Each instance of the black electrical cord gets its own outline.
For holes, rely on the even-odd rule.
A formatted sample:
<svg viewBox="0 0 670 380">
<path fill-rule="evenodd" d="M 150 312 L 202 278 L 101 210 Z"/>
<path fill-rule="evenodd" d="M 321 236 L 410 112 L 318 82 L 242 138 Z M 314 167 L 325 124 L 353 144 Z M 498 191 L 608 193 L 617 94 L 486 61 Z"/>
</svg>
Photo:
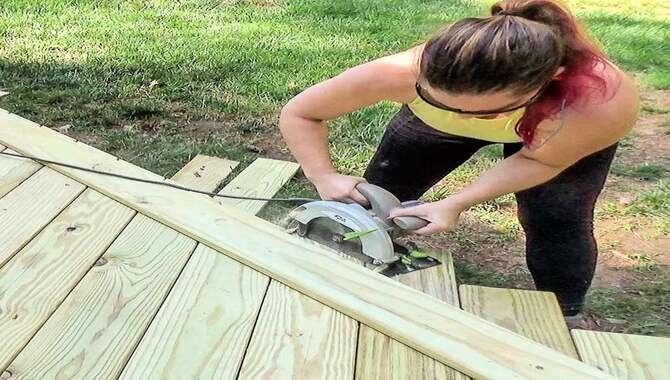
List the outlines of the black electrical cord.
<svg viewBox="0 0 670 380">
<path fill-rule="evenodd" d="M 5 151 L 1 151 L 0 154 L 21 158 L 29 159 L 44 164 L 50 164 L 69 168 L 123 179 L 133 181 L 169 187 L 185 191 L 202 194 L 214 197 L 218 197 L 243 200 L 284 202 L 301 203 L 315 201 L 318 199 L 293 197 L 287 198 L 272 198 L 250 197 L 230 195 L 221 194 L 194 189 L 182 186 L 172 183 L 145 179 L 119 174 L 93 169 L 42 158 L 15 153 Z"/>
</svg>

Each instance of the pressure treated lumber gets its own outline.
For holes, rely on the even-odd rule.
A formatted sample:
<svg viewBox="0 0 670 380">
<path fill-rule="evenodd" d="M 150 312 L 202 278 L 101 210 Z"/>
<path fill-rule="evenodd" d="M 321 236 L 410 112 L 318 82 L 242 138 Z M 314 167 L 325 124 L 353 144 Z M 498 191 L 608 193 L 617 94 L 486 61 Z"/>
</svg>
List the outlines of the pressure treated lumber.
<svg viewBox="0 0 670 380">
<path fill-rule="evenodd" d="M 165 303 L 156 317 L 121 375 L 121 379 L 235 379 L 269 281 L 268 277 L 205 246 L 200 244 L 187 264 Z"/>
<path fill-rule="evenodd" d="M 503 327 L 527 337 L 572 357 L 578 358 L 577 354 L 559 305 L 554 294 L 550 292 L 496 288 L 468 285 L 460 285 L 460 292 L 462 308 L 467 311 Z"/>
<path fill-rule="evenodd" d="M 84 186 L 69 178 L 48 168 L 43 168 L 22 183 L 12 191 L 0 199 L 0 268 L 10 259 L 46 225 L 84 190 Z"/>
<path fill-rule="evenodd" d="M 254 161 L 229 183 L 226 186 L 226 194 L 230 195 L 250 197 L 259 197 L 263 198 L 274 195 L 297 171 L 299 167 L 296 163 L 285 161 L 261 158 L 259 158 Z M 219 203 L 234 207 L 239 210 L 253 215 L 257 214 L 264 206 L 268 202 L 260 201 L 241 200 L 226 198 L 217 198 Z"/>
<path fill-rule="evenodd" d="M 82 378 L 101 379 L 114 379 L 118 377 L 126 362 L 151 321 L 196 245 L 195 241 L 143 215 L 137 214 L 103 256 L 103 261 L 89 271 L 55 312 L 10 365 L 8 369 L 18 379 Z"/>
<path fill-rule="evenodd" d="M 438 379 L 467 379 L 468 377 L 425 355 L 361 323 L 358 344 L 356 375 L 356 380 L 397 379 L 423 379 L 427 380 Z M 458 307 L 459 303 L 456 282 L 451 254 L 446 252 L 439 257 L 443 264 L 434 267 L 394 277 L 398 281 L 424 293 L 428 294 L 449 304 Z"/>
<path fill-rule="evenodd" d="M 523 378 L 612 378 L 600 371 L 496 325 L 351 263 L 331 255 L 281 231 L 269 223 L 229 207 L 219 208 L 212 206 L 215 201 L 173 189 L 144 183 L 129 183 L 118 178 L 106 177 L 66 168 L 57 168 L 62 172 L 129 206 L 158 220 L 228 256 L 233 258 L 362 322 L 442 362 L 471 376 L 498 379 Z M 68 138 L 11 114 L 0 114 L 0 143 L 24 154 L 31 154 L 53 159 L 65 159 L 71 163 L 159 180 L 159 176 Z"/>
<path fill-rule="evenodd" d="M 199 244 L 151 325 L 122 373 L 121 378 L 130 380 L 139 379 L 234 379 L 238 371 L 269 282 L 268 277 L 203 245 Z M 181 185 L 190 185 L 193 176 L 186 174 L 196 166 L 186 165 L 175 177 Z M 201 190 L 212 191 L 224 177 L 213 178 L 213 186 Z M 225 186 L 221 193 L 227 193 L 229 188 Z M 273 196 L 273 193 L 260 193 L 264 196 Z M 222 170 L 213 170 L 217 173 L 224 174 Z M 216 161 L 217 166 L 226 161 Z"/>
<path fill-rule="evenodd" d="M 66 214 L 72 209 L 77 209 L 81 207 L 85 209 L 94 209 L 98 208 L 106 209 L 101 205 L 108 204 L 125 209 L 126 213 L 118 222 L 112 215 L 98 215 L 98 218 L 80 218 L 80 225 L 91 228 L 101 234 L 113 234 L 101 248 L 88 251 L 83 256 L 90 256 L 95 261 L 103 254 L 123 227 L 130 221 L 134 214 L 131 210 L 110 199 L 100 195 L 90 189 L 81 196 L 61 215 Z M 222 160 L 207 160 L 204 163 L 201 157 L 197 162 L 192 161 L 186 166 L 195 172 L 199 172 L 204 174 L 199 176 L 191 175 L 184 169 L 177 174 L 181 176 L 184 185 L 200 190 L 211 191 L 224 179 L 226 174 L 230 172 L 230 162 Z M 162 225 L 154 221 L 148 220 L 142 216 L 137 219 L 146 221 L 144 226 L 136 221 L 130 227 L 131 230 L 126 230 L 121 237 L 122 239 L 132 237 L 133 232 L 132 229 L 139 229 L 145 226 L 150 232 L 152 225 L 162 228 Z M 61 266 L 53 269 L 55 271 L 63 271 L 62 282 L 67 282 L 67 278 L 68 269 L 75 269 L 72 262 L 78 260 L 75 258 L 71 258 L 66 254 L 62 256 L 63 262 Z M 136 312 L 134 316 L 135 321 L 155 314 L 155 310 L 149 307 L 140 312 Z M 115 278 L 110 276 L 106 279 L 101 279 L 97 285 L 98 289 L 102 288 L 113 287 L 112 283 Z M 126 257 L 127 262 L 123 263 L 131 269 L 135 269 L 133 266 L 142 262 L 134 257 Z M 164 270 L 167 272 L 173 272 L 177 269 L 171 266 L 165 268 L 149 266 L 150 270 L 154 270 L 158 272 Z M 81 286 L 92 285 L 91 276 L 87 276 L 80 286 L 78 291 L 83 293 L 86 290 L 82 290 Z M 118 342 L 123 347 L 134 347 L 136 341 L 131 341 L 127 342 Z M 99 264 L 107 265 L 111 253 L 107 252 L 103 259 Z M 79 373 L 88 373 L 94 368 L 87 368 L 82 365 L 79 369 Z M 118 354 L 118 345 L 116 352 L 113 348 L 105 353 L 111 356 Z M 93 262 L 84 267 L 83 273 L 77 278 L 77 282 L 91 266 Z M 123 312 L 125 305 L 117 307 L 119 308 L 115 311 L 120 314 Z M 82 238 L 87 238 L 94 241 L 99 239 L 99 237 L 82 236 Z M 118 241 L 112 249 L 123 250 L 123 244 L 120 249 Z M 206 163 L 208 172 L 212 172 L 205 175 L 203 167 Z M 140 269 L 133 274 L 137 277 L 143 273 Z M 73 225 L 74 221 L 65 223 L 66 227 Z M 122 322 L 118 320 L 117 326 L 124 328 Z M 57 288 L 62 286 L 60 283 L 50 285 Z M 133 275 L 124 277 L 131 280 L 133 279 Z M 87 313 L 87 309 L 80 309 L 82 313 Z M 73 313 L 76 313 L 76 306 L 73 306 Z M 87 202 L 78 202 L 83 198 Z M 55 223 L 51 223 L 47 228 L 51 227 Z M 160 278 L 160 272 L 155 275 Z M 113 299 L 108 302 L 113 305 Z M 118 267 L 123 269 L 123 264 Z M 83 196 L 88 194 L 92 195 L 85 197 Z M 20 258 L 21 253 L 15 259 Z M 70 288 L 74 287 L 75 281 Z M 40 373 L 38 368 L 35 372 Z M 98 231 L 102 228 L 104 232 Z M 60 223 L 55 225 L 57 226 L 64 223 Z M 142 297 L 140 293 L 137 297 Z M 91 324 L 96 324 L 94 320 Z M 139 334 L 143 330 L 138 330 Z M 120 293 L 123 294 L 123 288 Z M 44 279 L 49 281 L 49 278 Z M 109 331 L 108 334 L 113 334 Z"/>
<path fill-rule="evenodd" d="M 396 380 L 417 379 L 433 380 L 464 380 L 470 378 L 421 353 L 385 335 L 380 333 L 368 326 L 361 324 L 360 328 L 359 345 L 356 369 L 356 380 L 365 380 L 390 379 Z"/>
<path fill-rule="evenodd" d="M 354 371 L 354 361 L 356 345 L 356 335 L 347 332 L 356 332 L 356 321 L 310 298 L 300 294 L 278 282 L 273 282 L 269 289 L 240 372 L 240 379 L 352 379 Z"/>
<path fill-rule="evenodd" d="M 271 281 L 250 343 L 246 351 L 240 372 L 240 378 L 247 379 L 261 378 L 284 379 L 307 378 L 330 379 L 353 379 L 358 322 L 276 281 Z M 261 197 L 272 196 L 287 181 L 296 171 L 298 166 L 294 163 L 263 159 L 259 159 L 232 181 L 226 188 L 237 195 L 249 195 Z M 261 207 L 247 207 L 263 204 L 245 201 L 229 203 L 249 212 L 259 212 Z M 240 189 L 249 189 L 242 193 Z"/>
<path fill-rule="evenodd" d="M 0 371 L 6 367 L 9 363 L 27 343 L 84 275 L 105 251 L 136 212 L 113 200 L 89 189 L 83 193 L 47 226 L 0 270 L 0 346 Z"/>
<path fill-rule="evenodd" d="M 0 198 L 5 195 L 38 170 L 40 169 L 41 165 L 33 161 L 12 156 L 0 155 Z M 8 152 L 15 153 L 10 150 L 5 150 Z"/>
<path fill-rule="evenodd" d="M 352 379 L 354 375 L 358 328 L 359 322 L 273 279 L 263 302 L 262 312 L 258 319 L 254 334 L 247 350 L 240 373 L 241 378 L 265 378 L 290 379 L 302 377 L 324 379 Z M 349 261 L 362 265 L 359 260 L 327 248 L 329 254 L 337 255 Z M 315 242 L 304 240 L 308 243 L 321 247 Z M 315 356 L 316 346 L 320 350 L 319 355 Z"/>
<path fill-rule="evenodd" d="M 572 330 L 572 334 L 580 356 L 583 361 L 604 370 L 621 379 L 632 380 L 663 380 L 670 379 L 670 338 L 633 335 L 582 330 Z"/>
<path fill-rule="evenodd" d="M 219 183 L 225 179 L 239 163 L 235 161 L 214 157 L 199 154 L 189 162 L 178 172 L 171 179 L 181 184 L 181 185 L 205 191 L 212 191 L 216 189 Z"/>
</svg>

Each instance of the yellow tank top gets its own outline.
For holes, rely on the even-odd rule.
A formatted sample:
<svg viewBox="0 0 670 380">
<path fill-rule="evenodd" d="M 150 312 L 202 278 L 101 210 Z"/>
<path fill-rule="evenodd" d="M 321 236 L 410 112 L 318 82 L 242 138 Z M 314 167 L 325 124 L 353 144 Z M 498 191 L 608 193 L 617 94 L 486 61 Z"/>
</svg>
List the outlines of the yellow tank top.
<svg viewBox="0 0 670 380">
<path fill-rule="evenodd" d="M 508 116 L 503 118 L 487 119 L 470 118 L 466 119 L 459 117 L 456 113 L 440 109 L 429 104 L 418 97 L 407 105 L 416 116 L 425 123 L 435 129 L 449 134 L 494 142 L 505 143 L 521 142 L 522 140 L 515 131 L 515 127 L 519 119 L 523 116 L 525 108 L 518 109 Z"/>
</svg>

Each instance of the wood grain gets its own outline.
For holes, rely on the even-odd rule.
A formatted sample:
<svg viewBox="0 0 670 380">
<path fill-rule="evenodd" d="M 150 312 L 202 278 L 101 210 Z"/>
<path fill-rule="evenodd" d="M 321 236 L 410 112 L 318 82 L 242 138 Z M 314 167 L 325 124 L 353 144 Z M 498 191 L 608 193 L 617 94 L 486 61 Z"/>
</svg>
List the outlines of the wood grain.
<svg viewBox="0 0 670 380">
<path fill-rule="evenodd" d="M 90 189 L 82 194 L 46 227 L 25 247 L 0 270 L 0 343 L 0 369 L 4 369 L 31 338 L 79 281 L 110 245 L 136 212 Z"/>
<path fill-rule="evenodd" d="M 235 161 L 198 154 L 178 172 L 171 179 L 181 184 L 181 185 L 205 191 L 212 191 L 216 189 L 219 183 L 225 179 L 239 163 Z"/>
<path fill-rule="evenodd" d="M 358 322 L 276 281 L 271 281 L 269 288 L 240 372 L 240 377 L 246 379 L 260 379 L 264 378 L 281 379 L 303 378 L 308 379 L 353 379 Z M 295 163 L 283 163 L 275 160 L 259 159 L 232 181 L 227 187 L 234 194 L 243 195 L 267 196 L 273 194 L 294 174 L 298 167 Z M 248 211 L 259 212 L 263 204 L 258 202 L 228 202 Z"/>
<path fill-rule="evenodd" d="M 265 274 L 391 337 L 460 371 L 476 377 L 498 379 L 521 378 L 613 378 L 596 369 L 549 348 L 401 284 L 334 256 L 278 229 L 270 223 L 230 207 L 215 208 L 216 201 L 174 189 L 143 183 L 134 183 L 66 168 L 57 168 L 62 172 L 131 207 L 156 219 L 228 256 Z M 50 129 L 40 127 L 15 115 L 0 113 L 0 143 L 20 152 L 53 159 L 66 157 L 68 162 L 161 181 L 159 176 L 83 144 L 74 142 Z"/>
<path fill-rule="evenodd" d="M 40 169 L 41 165 L 31 160 L 10 156 L 0 155 L 0 198 L 7 194 L 22 182 Z M 9 149 L 5 151 L 15 153 Z"/>
<path fill-rule="evenodd" d="M 468 379 L 467 376 L 381 333 L 366 325 L 361 324 L 358 345 L 356 372 L 356 379 L 361 380 L 390 379 Z M 439 256 L 443 264 L 434 267 L 394 277 L 397 281 L 454 306 L 458 306 L 459 302 L 451 253 L 445 252 Z"/>
<path fill-rule="evenodd" d="M 663 380 L 670 379 L 670 338 L 633 335 L 581 330 L 571 330 L 580 356 L 583 361 L 599 368 L 621 379 L 634 380 Z"/>
<path fill-rule="evenodd" d="M 460 285 L 461 300 L 463 309 L 505 328 L 527 337 L 572 357 L 578 358 L 577 354 L 559 305 L 554 294 L 550 292 L 496 288 L 467 285 Z"/>
<path fill-rule="evenodd" d="M 268 277 L 199 243 L 195 251 L 123 372 L 121 379 L 235 379 L 269 282 Z M 183 175 L 177 178 L 179 182 L 192 178 L 187 172 L 199 166 L 188 165 L 179 172 Z M 210 191 L 224 178 L 217 178 Z M 275 193 L 260 193 L 264 196 L 271 196 Z M 229 191 L 226 186 L 221 193 Z"/>
<path fill-rule="evenodd" d="M 299 167 L 296 163 L 285 161 L 261 158 L 258 158 L 230 182 L 225 187 L 225 194 L 230 195 L 253 197 L 270 197 L 276 193 L 297 171 Z M 239 211 L 255 215 L 262 209 L 267 202 L 219 198 L 216 200 L 222 204 L 235 207 Z"/>
<path fill-rule="evenodd" d="M 44 227 L 85 189 L 83 185 L 49 168 L 43 168 L 22 183 L 12 191 L 0 199 L 0 268 L 10 259 Z"/>
<path fill-rule="evenodd" d="M 104 265 L 95 266 L 89 271 L 8 368 L 16 379 L 72 378 L 83 379 L 116 379 L 151 321 L 196 245 L 195 241 L 143 215 L 137 214 L 104 255 Z"/>
<path fill-rule="evenodd" d="M 383 379 L 403 380 L 408 379 L 428 379 L 462 380 L 470 378 L 397 341 L 365 325 L 360 325 L 360 331 L 356 370 L 356 379 L 374 380 Z"/>
<path fill-rule="evenodd" d="M 351 379 L 354 372 L 354 362 L 356 342 L 356 335 L 347 332 L 357 332 L 357 322 L 332 309 L 277 282 L 273 282 L 270 287 L 240 372 L 240 379 Z"/>
</svg>

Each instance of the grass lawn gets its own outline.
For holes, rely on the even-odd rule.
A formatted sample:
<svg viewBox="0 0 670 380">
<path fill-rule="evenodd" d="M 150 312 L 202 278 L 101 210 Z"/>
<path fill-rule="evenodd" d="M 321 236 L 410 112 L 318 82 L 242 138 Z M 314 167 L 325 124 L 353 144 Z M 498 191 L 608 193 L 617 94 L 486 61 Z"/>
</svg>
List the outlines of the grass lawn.
<svg viewBox="0 0 670 380">
<path fill-rule="evenodd" d="M 0 6 L 0 89 L 10 94 L 0 98 L 0 107 L 81 139 L 90 144 L 163 175 L 171 175 L 199 152 L 249 162 L 258 156 L 289 158 L 288 151 L 277 140 L 277 116 L 282 104 L 306 87 L 362 62 L 418 44 L 445 22 L 483 13 L 491 3 L 482 1 L 408 0 L 194 0 L 176 1 L 4 0 Z M 572 0 L 568 2 L 617 64 L 635 75 L 645 92 L 643 116 L 653 124 L 651 136 L 646 128 L 631 135 L 622 143 L 608 188 L 599 208 L 598 222 L 611 229 L 614 238 L 602 235 L 601 258 L 617 257 L 615 251 L 626 257 L 624 281 L 617 277 L 616 286 L 593 287 L 590 306 L 593 317 L 616 330 L 670 336 L 670 280 L 666 277 L 668 258 L 658 247 L 670 232 L 670 188 L 667 162 L 653 155 L 641 157 L 670 132 L 670 87 L 670 7 L 665 0 Z M 529 275 L 523 267 L 522 236 L 514 216 L 514 199 L 509 195 L 471 210 L 459 231 L 435 241 L 454 250 L 461 282 L 528 287 Z M 332 122 L 332 151 L 338 167 L 342 172 L 360 174 L 374 151 L 385 126 L 397 108 L 395 104 L 379 104 Z M 458 189 L 500 158 L 500 147 L 488 147 L 425 196 L 435 200 Z M 514 265 L 479 265 L 475 253 L 488 252 L 501 244 L 514 253 Z M 297 178 L 283 190 L 284 194 L 316 196 L 304 178 Z M 631 250 L 631 231 L 653 247 Z M 286 211 L 275 205 L 263 214 L 270 219 Z"/>
</svg>

